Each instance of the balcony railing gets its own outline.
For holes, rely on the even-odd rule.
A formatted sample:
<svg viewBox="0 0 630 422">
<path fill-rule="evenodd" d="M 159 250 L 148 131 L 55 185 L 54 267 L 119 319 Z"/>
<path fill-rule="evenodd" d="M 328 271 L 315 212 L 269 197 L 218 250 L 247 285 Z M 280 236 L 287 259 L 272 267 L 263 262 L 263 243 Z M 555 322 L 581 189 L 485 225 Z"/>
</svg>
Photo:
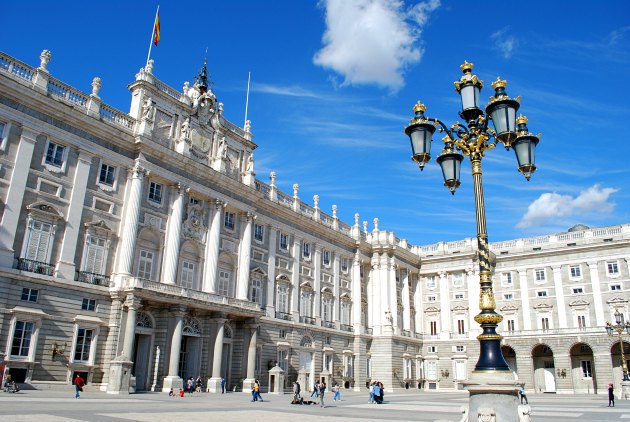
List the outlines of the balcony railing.
<svg viewBox="0 0 630 422">
<path fill-rule="evenodd" d="M 335 326 L 334 322 L 328 321 L 321 321 L 321 326 L 327 328 L 335 328 Z"/>
<path fill-rule="evenodd" d="M 292 318 L 292 314 L 284 312 L 276 311 L 275 314 L 275 318 L 285 320 L 290 321 L 294 318 Z"/>
<path fill-rule="evenodd" d="M 591 333 L 600 334 L 605 332 L 602 327 L 574 327 L 570 328 L 561 328 L 543 329 L 529 330 L 507 331 L 503 331 L 499 333 L 505 337 L 522 336 L 528 336 L 532 335 L 536 336 L 545 335 L 578 334 Z"/>
<path fill-rule="evenodd" d="M 94 273 L 83 271 L 77 271 L 75 277 L 75 281 L 104 286 L 109 286 L 110 282 L 110 277 L 106 275 Z"/>
<path fill-rule="evenodd" d="M 51 264 L 43 262 L 31 260 L 23 258 L 18 258 L 18 270 L 24 271 L 51 276 L 52 276 L 54 271 L 54 266 Z"/>
<path fill-rule="evenodd" d="M 402 330 L 402 335 L 406 337 L 411 337 L 411 333 L 410 330 Z"/>
<path fill-rule="evenodd" d="M 310 317 L 306 316 L 300 316 L 299 320 L 301 324 L 302 323 L 313 325 L 315 325 L 315 318 Z"/>
<path fill-rule="evenodd" d="M 353 327 L 351 325 L 345 324 L 341 324 L 340 326 L 341 330 L 351 332 L 353 332 Z"/>
</svg>

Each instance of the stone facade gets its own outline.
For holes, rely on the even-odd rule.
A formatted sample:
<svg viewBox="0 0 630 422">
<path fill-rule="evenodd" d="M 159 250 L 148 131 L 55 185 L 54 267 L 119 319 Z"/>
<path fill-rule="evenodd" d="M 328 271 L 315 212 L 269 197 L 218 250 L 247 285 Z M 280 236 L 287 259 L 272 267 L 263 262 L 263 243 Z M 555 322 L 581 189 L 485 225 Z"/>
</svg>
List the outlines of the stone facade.
<svg viewBox="0 0 630 422">
<path fill-rule="evenodd" d="M 356 215 L 353 226 L 339 221 L 335 205 L 329 214 L 320 210 L 316 195 L 311 206 L 301 199 L 297 183 L 290 194 L 277 190 L 275 171 L 267 183 L 255 178 L 253 152 L 256 147 L 249 122 L 243 130 L 223 118 L 223 106 L 208 86 L 204 68 L 194 84 L 177 91 L 156 79 L 151 61 L 129 86 L 132 101 L 129 114 L 105 105 L 99 96 L 101 81 L 95 77 L 91 94 L 83 93 L 52 77 L 44 65 L 34 68 L 0 52 L 0 339 L 1 375 L 42 388 L 67 385 L 80 372 L 90 385 L 113 394 L 179 388 L 187 378 L 200 376 L 210 391 L 218 391 L 223 377 L 229 389 L 248 390 L 256 378 L 266 387 L 271 369 L 284 375 L 284 389 L 299 379 L 306 391 L 317 378 L 356 390 L 377 379 L 390 391 L 397 388 L 456 389 L 469 379 L 478 355 L 476 316 L 479 292 L 475 242 L 471 239 L 426 246 L 411 246 L 373 221 L 372 229 Z M 606 336 L 604 326 L 616 309 L 627 315 L 630 253 L 630 225 L 591 229 L 582 226 L 566 233 L 491 244 L 496 259 L 495 288 L 506 361 L 530 391 L 602 393 L 610 380 L 620 381 L 619 342 Z"/>
</svg>

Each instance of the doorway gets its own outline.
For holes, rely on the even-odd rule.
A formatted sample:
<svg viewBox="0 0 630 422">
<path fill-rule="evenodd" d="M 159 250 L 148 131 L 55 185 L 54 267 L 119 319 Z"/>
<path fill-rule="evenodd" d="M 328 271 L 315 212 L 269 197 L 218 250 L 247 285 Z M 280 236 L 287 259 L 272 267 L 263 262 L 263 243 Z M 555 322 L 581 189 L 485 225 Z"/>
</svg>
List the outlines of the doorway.
<svg viewBox="0 0 630 422">
<path fill-rule="evenodd" d="M 149 383 L 150 377 L 149 373 L 150 369 L 151 351 L 151 335 L 135 333 L 134 354 L 132 370 L 132 374 L 136 379 L 136 391 L 147 391 L 149 388 Z"/>
</svg>

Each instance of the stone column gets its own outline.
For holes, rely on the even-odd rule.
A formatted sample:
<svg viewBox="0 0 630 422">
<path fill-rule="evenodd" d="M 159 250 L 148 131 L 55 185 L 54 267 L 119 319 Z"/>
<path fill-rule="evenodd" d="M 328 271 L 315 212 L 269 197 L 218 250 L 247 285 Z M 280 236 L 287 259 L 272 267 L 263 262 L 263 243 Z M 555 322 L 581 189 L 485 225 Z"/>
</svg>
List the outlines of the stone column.
<svg viewBox="0 0 630 422">
<path fill-rule="evenodd" d="M 141 300 L 129 293 L 126 300 L 127 312 L 127 318 L 125 327 L 123 347 L 122 356 L 129 361 L 133 361 L 134 358 L 133 353 L 133 349 L 135 338 L 135 332 L 137 320 L 137 310 L 141 305 Z"/>
<path fill-rule="evenodd" d="M 268 256 L 267 267 L 268 277 L 266 287 L 266 300 L 267 298 L 266 315 L 269 317 L 275 317 L 275 287 L 276 255 L 277 229 L 272 226 L 268 226 Z"/>
<path fill-rule="evenodd" d="M 139 220 L 140 208 L 142 196 L 142 183 L 146 170 L 137 162 L 131 172 L 131 180 L 125 203 L 125 211 L 120 226 L 119 236 L 120 240 L 118 251 L 116 275 L 115 281 L 117 285 L 121 285 L 122 277 L 131 276 Z"/>
<path fill-rule="evenodd" d="M 333 321 L 339 329 L 340 317 L 340 257 L 336 252 L 333 261 L 333 281 L 334 285 L 333 287 L 334 291 L 333 316 Z"/>
<path fill-rule="evenodd" d="M 211 393 L 221 392 L 221 381 L 222 375 L 221 371 L 222 367 L 223 355 L 224 325 L 227 320 L 225 314 L 218 314 L 214 319 L 217 326 L 217 334 L 215 339 L 214 348 L 212 370 L 212 376 L 208 382 L 208 388 Z"/>
<path fill-rule="evenodd" d="M 14 242 L 21 210 L 23 209 L 23 200 L 32 159 L 34 147 L 36 143 L 36 138 L 38 134 L 30 129 L 23 127 L 19 144 L 17 149 L 15 161 L 11 174 L 11 177 L 6 196 L 5 203 L 11 206 L 5 206 L 0 225 L 0 267 L 13 268 L 14 260 Z"/>
<path fill-rule="evenodd" d="M 316 324 L 321 325 L 321 277 L 322 255 L 322 247 L 313 243 L 313 265 L 314 271 L 313 275 L 314 285 L 313 312 L 313 316 L 316 320 Z"/>
<path fill-rule="evenodd" d="M 182 306 L 174 307 L 172 314 L 174 321 L 174 328 L 171 341 L 170 349 L 168 373 L 167 377 L 164 378 L 162 392 L 168 392 L 172 387 L 175 391 L 183 387 L 183 381 L 178 374 L 180 354 L 181 344 L 183 332 L 183 321 L 186 310 L 186 308 Z"/>
<path fill-rule="evenodd" d="M 388 298 L 387 303 L 388 308 L 391 313 L 391 323 L 388 322 L 387 326 L 391 326 L 396 334 L 399 334 L 398 315 L 398 302 L 397 287 L 396 276 L 397 266 L 394 256 L 387 256 L 387 273 L 386 271 L 387 286 L 386 284 Z"/>
<path fill-rule="evenodd" d="M 243 382 L 243 386 L 242 391 L 249 394 L 254 385 L 255 381 L 255 368 L 257 344 L 257 334 L 258 324 L 248 324 L 244 327 L 249 330 L 250 336 L 247 359 L 247 371 L 246 378 Z"/>
<path fill-rule="evenodd" d="M 380 257 L 378 252 L 374 252 L 372 256 L 370 264 L 371 264 L 370 279 L 368 285 L 368 326 L 372 327 L 375 334 L 376 334 L 374 328 L 381 329 L 382 322 L 384 318 L 384 314 L 385 310 L 382 305 L 380 272 Z"/>
<path fill-rule="evenodd" d="M 519 287 L 521 295 L 522 311 L 522 318 L 523 326 L 519 328 L 523 330 L 532 330 L 532 323 L 530 311 L 531 310 L 528 292 L 527 275 L 527 270 L 518 270 L 519 280 Z"/>
<path fill-rule="evenodd" d="M 401 293 L 402 295 L 403 317 L 403 330 L 411 330 L 410 296 L 409 275 L 409 269 L 403 269 L 404 273 L 402 283 L 402 289 Z"/>
<path fill-rule="evenodd" d="M 475 271 L 471 268 L 466 270 L 466 278 L 468 298 L 468 315 L 469 319 L 468 324 L 469 330 L 469 338 L 475 337 L 477 333 L 482 333 L 479 324 L 474 319 L 475 316 L 480 313 L 479 304 L 479 277 L 475 275 Z"/>
<path fill-rule="evenodd" d="M 172 203 L 168 225 L 167 223 L 168 232 L 166 236 L 166 243 L 164 255 L 164 262 L 162 276 L 162 282 L 166 284 L 176 284 L 179 258 L 181 235 L 181 230 L 183 221 L 184 207 L 184 197 L 188 189 L 179 184 L 173 187 L 176 194 L 176 196 Z"/>
<path fill-rule="evenodd" d="M 76 247 L 81 226 L 81 222 L 87 184 L 91 163 L 93 156 L 84 151 L 80 151 L 74 177 L 73 187 L 67 214 L 67 221 L 64 236 L 62 243 L 60 258 L 56 268 L 56 276 L 63 279 L 74 280 L 76 266 L 75 261 Z"/>
<path fill-rule="evenodd" d="M 245 215 L 246 221 L 243 230 L 239 246 L 239 255 L 238 259 L 239 265 L 238 270 L 237 293 L 236 298 L 242 300 L 248 300 L 248 293 L 250 272 L 252 233 L 252 228 L 254 216 L 250 211 Z"/>
<path fill-rule="evenodd" d="M 441 332 L 440 339 L 449 339 L 452 331 L 451 320 L 450 297 L 449 298 L 450 291 L 448 283 L 448 274 L 444 272 L 440 272 L 439 275 L 440 307 L 440 325 L 441 323 L 440 332 Z"/>
<path fill-rule="evenodd" d="M 557 266 L 552 267 L 553 273 L 555 293 L 558 310 L 558 328 L 567 328 L 567 319 L 564 293 L 562 284 L 562 280 L 561 267 Z"/>
<path fill-rule="evenodd" d="M 354 334 L 361 334 L 361 304 L 362 306 L 361 297 L 361 262 L 359 250 L 357 250 L 353 260 L 351 273 L 352 291 L 352 324 L 354 328 Z"/>
<path fill-rule="evenodd" d="M 590 273 L 590 277 L 593 294 L 593 302 L 595 310 L 596 322 L 596 326 L 604 327 L 606 322 L 605 320 L 602 297 L 600 286 L 600 283 L 598 271 L 598 265 L 597 261 L 593 261 L 587 263 Z"/>
<path fill-rule="evenodd" d="M 416 286 L 414 292 L 415 321 L 415 333 L 424 333 L 425 329 L 424 324 L 424 318 L 423 295 L 423 281 L 421 275 L 417 273 Z"/>
<path fill-rule="evenodd" d="M 217 281 L 218 261 L 220 249 L 220 237 L 221 217 L 223 209 L 223 202 L 219 200 L 215 200 L 213 204 L 211 204 L 211 209 L 214 207 L 206 242 L 205 255 L 205 265 L 204 272 L 203 291 L 206 292 L 216 294 Z"/>
</svg>

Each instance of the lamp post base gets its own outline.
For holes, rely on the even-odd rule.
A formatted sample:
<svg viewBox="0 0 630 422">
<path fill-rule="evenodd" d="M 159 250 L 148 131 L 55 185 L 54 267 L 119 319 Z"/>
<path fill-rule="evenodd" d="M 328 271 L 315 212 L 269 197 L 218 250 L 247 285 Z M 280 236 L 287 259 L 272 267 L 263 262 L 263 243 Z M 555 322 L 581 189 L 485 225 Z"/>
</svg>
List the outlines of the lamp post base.
<svg viewBox="0 0 630 422">
<path fill-rule="evenodd" d="M 626 399 L 630 398 L 630 381 L 621 381 L 621 394 L 620 399 Z"/>
<path fill-rule="evenodd" d="M 480 420 L 486 421 L 516 422 L 529 421 L 530 409 L 528 405 L 521 405 L 519 400 L 518 393 L 521 384 L 516 382 L 512 372 L 501 372 L 473 373 L 470 380 L 463 384 L 470 394 L 469 401 L 468 421 L 472 422 Z"/>
</svg>

